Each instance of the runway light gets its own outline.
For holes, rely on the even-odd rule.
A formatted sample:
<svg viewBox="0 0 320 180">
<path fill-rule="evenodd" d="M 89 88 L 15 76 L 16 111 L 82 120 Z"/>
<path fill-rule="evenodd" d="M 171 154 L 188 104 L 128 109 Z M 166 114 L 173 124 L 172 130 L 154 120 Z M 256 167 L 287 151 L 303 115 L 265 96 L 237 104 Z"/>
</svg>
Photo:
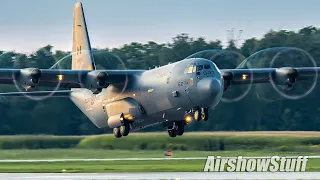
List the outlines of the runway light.
<svg viewBox="0 0 320 180">
<path fill-rule="evenodd" d="M 248 75 L 244 74 L 242 76 L 243 81 L 244 80 L 246 80 Z"/>
<path fill-rule="evenodd" d="M 61 81 L 63 80 L 63 75 L 58 75 L 58 80 Z"/>
</svg>

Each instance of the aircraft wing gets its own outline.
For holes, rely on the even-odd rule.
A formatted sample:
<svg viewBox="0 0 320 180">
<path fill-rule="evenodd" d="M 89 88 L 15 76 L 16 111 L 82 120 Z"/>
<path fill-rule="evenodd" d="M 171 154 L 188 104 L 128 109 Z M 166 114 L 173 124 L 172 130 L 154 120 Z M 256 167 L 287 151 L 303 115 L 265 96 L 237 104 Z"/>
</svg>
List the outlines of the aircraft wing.
<svg viewBox="0 0 320 180">
<path fill-rule="evenodd" d="M 317 80 L 320 71 L 320 67 L 303 67 L 299 68 L 285 67 L 280 68 L 272 68 L 250 69 L 225 69 L 221 70 L 225 82 L 225 86 L 234 85 L 248 84 L 263 83 L 267 83 L 272 82 L 278 85 L 292 85 L 294 82 L 299 81 L 308 80 L 313 81 Z"/>
<path fill-rule="evenodd" d="M 30 96 L 35 98 L 40 97 L 44 97 L 48 96 L 53 97 L 69 97 L 69 94 L 73 91 L 69 90 L 60 90 L 58 91 L 43 91 L 25 92 L 12 92 L 0 93 L 0 97 L 15 97 Z"/>
<path fill-rule="evenodd" d="M 64 70 L 56 69 L 45 69 L 29 68 L 24 69 L 0 69 L 0 84 L 16 84 L 27 87 L 43 86 L 50 87 L 73 88 L 78 88 L 99 89 L 107 87 L 110 84 L 122 84 L 135 75 L 143 72 L 143 70 L 70 70 L 62 69 Z"/>
</svg>

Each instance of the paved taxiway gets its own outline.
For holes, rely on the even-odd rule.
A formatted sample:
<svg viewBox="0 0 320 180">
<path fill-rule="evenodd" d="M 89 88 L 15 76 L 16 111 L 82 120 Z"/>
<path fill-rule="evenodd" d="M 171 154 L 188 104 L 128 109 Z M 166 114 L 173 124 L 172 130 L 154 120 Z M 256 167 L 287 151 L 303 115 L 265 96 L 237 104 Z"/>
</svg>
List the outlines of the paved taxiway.
<svg viewBox="0 0 320 180">
<path fill-rule="evenodd" d="M 183 173 L 171 172 L 169 173 L 91 173 L 76 173 L 72 174 L 66 173 L 57 174 L 51 173 L 16 173 L 0 174 L 0 179 L 3 180 L 105 180 L 109 179 L 118 180 L 123 179 L 130 180 L 145 179 L 143 180 L 150 179 L 154 180 L 156 179 L 189 180 L 194 179 L 198 179 L 202 180 L 207 179 L 218 179 L 223 180 L 238 179 L 253 180 L 276 179 L 289 180 L 300 179 L 298 180 L 307 179 L 320 179 L 320 172 L 316 172 L 288 173 L 275 173 L 261 172 L 247 173 L 243 172 L 238 173 L 216 172 L 205 172 Z"/>
</svg>

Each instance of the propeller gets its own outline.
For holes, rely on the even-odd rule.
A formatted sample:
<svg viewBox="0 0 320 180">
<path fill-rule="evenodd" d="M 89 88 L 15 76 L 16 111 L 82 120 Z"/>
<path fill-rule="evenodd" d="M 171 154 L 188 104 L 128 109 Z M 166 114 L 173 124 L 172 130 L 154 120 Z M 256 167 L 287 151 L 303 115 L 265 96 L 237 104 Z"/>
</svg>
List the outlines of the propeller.
<svg viewBox="0 0 320 180">
<path fill-rule="evenodd" d="M 41 81 L 41 77 L 42 73 L 40 69 L 36 68 L 26 68 L 19 71 L 12 73 L 13 84 L 18 92 L 22 92 L 38 90 L 37 84 Z M 124 62 L 121 58 L 116 55 L 105 50 L 93 50 L 92 53 L 95 57 L 95 61 L 97 70 L 102 70 L 106 69 L 111 70 L 127 70 L 126 66 Z M 90 89 L 96 94 L 102 91 L 102 89 L 108 86 L 106 82 L 108 74 L 104 72 L 93 71 L 84 76 L 79 73 L 80 87 Z M 71 67 L 72 55 L 80 52 L 74 52 L 67 55 L 59 59 L 55 58 L 50 51 L 46 50 L 46 48 L 42 48 L 40 53 L 51 58 L 56 62 L 50 69 L 58 69 L 59 71 L 62 69 L 70 69 Z M 52 96 L 60 87 L 62 81 L 58 81 L 56 86 L 50 90 L 51 92 L 46 95 L 42 96 L 34 96 L 23 93 L 24 96 L 32 100 L 43 100 L 48 98 Z M 119 93 L 112 99 L 118 99 L 125 90 L 128 84 L 128 74 L 123 83 L 119 83 L 116 85 L 111 85 L 115 87 L 112 89 L 115 90 Z M 15 63 L 13 68 L 15 68 L 24 60 L 17 56 L 11 57 Z M 81 54 L 90 53 L 91 55 L 91 52 L 87 50 L 82 50 L 81 49 Z M 10 52 L 0 54 L 0 58 L 7 55 L 10 55 Z M 87 67 L 82 67 L 81 69 L 87 70 Z"/>
<path fill-rule="evenodd" d="M 313 57 L 307 52 L 299 48 L 291 47 L 287 47 L 279 51 L 272 59 L 269 66 L 271 68 L 277 68 L 275 72 L 274 74 L 270 73 L 270 81 L 272 86 L 275 91 L 283 97 L 287 99 L 300 99 L 306 96 L 312 92 L 317 84 L 318 72 L 315 70 L 312 76 L 313 76 L 312 81 L 296 82 L 296 81 L 299 76 L 299 71 L 295 68 L 291 66 L 297 67 L 317 67 L 316 63 Z M 284 67 L 278 68 L 279 66 L 290 66 L 292 67 Z"/>
<path fill-rule="evenodd" d="M 22 69 L 18 72 L 12 74 L 13 83 L 17 91 L 22 93 L 26 98 L 33 100 L 43 100 L 48 98 L 52 96 L 60 87 L 61 82 L 59 80 L 53 90 L 51 88 L 50 93 L 46 94 L 48 95 L 37 96 L 29 95 L 22 92 L 37 90 L 37 85 L 41 80 L 42 73 L 40 69 L 36 68 L 24 68 L 26 69 Z M 48 57 L 53 58 L 55 62 L 58 62 L 49 69 L 53 69 L 54 67 L 58 67 L 60 71 L 60 62 L 61 62 L 72 55 L 70 54 L 60 59 L 60 60 L 54 57 L 56 56 L 52 56 L 52 53 L 44 48 L 41 49 L 41 53 L 46 55 L 44 56 Z M 19 57 L 18 59 L 17 57 L 15 62 L 20 62 L 20 61 Z"/>
<path fill-rule="evenodd" d="M 95 62 L 96 70 L 128 70 L 123 60 L 118 56 L 106 50 L 99 50 L 81 50 L 81 53 L 85 55 L 87 53 L 92 53 Z M 79 83 L 81 88 L 85 88 L 91 90 L 93 94 L 98 94 L 104 90 L 102 89 L 111 86 L 106 83 L 108 76 L 107 72 L 96 71 L 92 71 L 84 76 L 80 72 L 78 75 Z M 126 90 L 128 83 L 128 75 L 126 75 L 123 82 L 121 82 L 116 85 L 111 85 L 113 90 L 117 92 L 115 96 L 111 98 L 114 100 L 119 99 L 121 95 Z M 63 64 L 67 65 L 67 69 L 69 69 L 72 61 L 66 62 L 67 58 L 72 56 L 72 55 L 80 52 L 74 52 L 58 61 L 53 67 L 58 65 Z M 84 67 L 80 63 L 80 69 L 87 70 L 88 67 Z M 90 95 L 89 91 L 87 95 Z"/>
<path fill-rule="evenodd" d="M 113 53 L 106 50 L 93 50 L 93 55 L 97 70 L 128 70 L 128 69 L 124 61 L 120 57 Z M 113 94 L 117 94 L 107 100 L 116 100 L 121 98 L 121 96 L 129 85 L 128 77 L 127 73 L 126 75 L 122 82 L 115 84 L 106 84 L 106 86 L 111 86 L 110 89 L 112 89 Z M 84 84 L 84 82 L 83 81 L 82 84 L 82 88 Z M 101 76 L 102 79 L 106 76 Z"/>
</svg>

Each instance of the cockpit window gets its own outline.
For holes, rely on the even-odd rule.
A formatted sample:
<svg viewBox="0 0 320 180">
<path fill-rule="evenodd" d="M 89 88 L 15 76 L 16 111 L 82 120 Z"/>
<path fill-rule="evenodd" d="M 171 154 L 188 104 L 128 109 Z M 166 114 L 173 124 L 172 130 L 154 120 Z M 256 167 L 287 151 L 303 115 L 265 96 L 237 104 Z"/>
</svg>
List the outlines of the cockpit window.
<svg viewBox="0 0 320 180">
<path fill-rule="evenodd" d="M 199 71 L 203 69 L 203 65 L 198 65 L 197 67 L 197 71 Z"/>
<path fill-rule="evenodd" d="M 187 74 L 188 73 L 189 74 L 193 72 L 193 66 L 195 65 L 191 64 L 188 68 Z"/>
<path fill-rule="evenodd" d="M 211 68 L 210 64 L 205 64 L 204 67 L 204 69 L 211 69 Z"/>
</svg>

